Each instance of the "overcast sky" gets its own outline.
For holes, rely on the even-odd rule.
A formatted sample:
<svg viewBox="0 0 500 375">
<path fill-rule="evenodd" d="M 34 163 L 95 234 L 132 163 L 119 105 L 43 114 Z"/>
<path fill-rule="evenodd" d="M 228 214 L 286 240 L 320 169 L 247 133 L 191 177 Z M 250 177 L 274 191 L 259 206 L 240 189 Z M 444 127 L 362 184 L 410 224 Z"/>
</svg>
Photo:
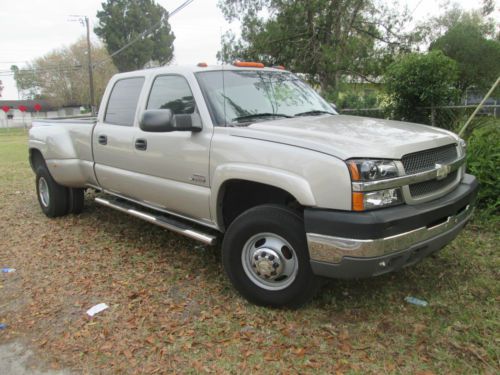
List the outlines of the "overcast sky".
<svg viewBox="0 0 500 375">
<path fill-rule="evenodd" d="M 69 15 L 89 15 L 93 27 L 96 21 L 95 15 L 103 0 L 4 0 L 0 9 L 0 78 L 3 82 L 4 90 L 2 99 L 17 99 L 18 95 L 13 77 L 4 73 L 14 64 L 21 66 L 25 62 L 41 56 L 54 49 L 69 45 L 85 34 L 85 29 L 77 22 L 69 22 Z M 195 0 L 190 5 L 171 18 L 170 23 L 176 38 L 174 44 L 174 64 L 193 64 L 202 61 L 212 64 L 216 63 L 216 54 L 220 47 L 221 34 L 233 26 L 226 22 L 217 6 L 217 0 Z M 440 0 L 400 0 L 402 4 L 406 4 L 411 11 L 415 10 L 414 15 L 416 22 L 424 20 L 440 12 Z M 182 4 L 184 0 L 157 0 L 157 2 L 170 11 Z M 477 7 L 478 0 L 456 0 L 463 8 L 470 9 Z M 98 40 L 94 34 L 93 39 Z"/>
</svg>

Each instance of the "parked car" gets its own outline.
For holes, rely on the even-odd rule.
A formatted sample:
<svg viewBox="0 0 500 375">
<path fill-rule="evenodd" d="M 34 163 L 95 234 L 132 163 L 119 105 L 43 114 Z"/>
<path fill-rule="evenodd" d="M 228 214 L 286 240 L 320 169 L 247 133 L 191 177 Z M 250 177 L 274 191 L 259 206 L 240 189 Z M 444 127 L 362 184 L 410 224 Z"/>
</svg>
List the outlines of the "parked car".
<svg viewBox="0 0 500 375">
<path fill-rule="evenodd" d="M 294 74 L 285 70 L 265 67 L 260 63 L 238 63 L 228 66 L 164 67 L 118 74 L 109 81 L 96 119 L 35 120 L 29 136 L 29 159 L 36 176 L 37 195 L 42 211 L 49 217 L 81 212 L 84 204 L 84 189 L 97 189 L 95 202 L 161 226 L 209 245 L 221 240 L 223 267 L 234 287 L 247 299 L 257 304 L 276 306 L 298 306 L 314 296 L 321 277 L 349 279 L 376 276 L 412 265 L 440 249 L 453 240 L 471 217 L 478 185 L 474 177 L 465 173 L 466 144 L 458 136 L 442 129 L 410 123 L 340 115 L 311 88 Z"/>
</svg>

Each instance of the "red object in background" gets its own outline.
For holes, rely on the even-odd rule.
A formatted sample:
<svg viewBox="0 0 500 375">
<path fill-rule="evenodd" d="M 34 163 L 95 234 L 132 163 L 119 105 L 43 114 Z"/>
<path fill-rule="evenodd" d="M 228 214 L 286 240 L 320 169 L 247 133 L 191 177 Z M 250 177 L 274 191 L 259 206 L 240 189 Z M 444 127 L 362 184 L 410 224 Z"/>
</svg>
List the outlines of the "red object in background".
<svg viewBox="0 0 500 375">
<path fill-rule="evenodd" d="M 21 112 L 25 112 L 27 109 L 27 107 L 23 105 L 19 105 L 21 106 L 18 106 L 18 108 Z"/>
<path fill-rule="evenodd" d="M 42 107 L 39 103 L 35 103 L 34 107 L 35 111 L 39 112 L 40 110 L 41 112 Z"/>
<path fill-rule="evenodd" d="M 5 113 L 9 112 L 10 108 L 11 107 L 4 105 L 6 106 L 2 106 L 1 108 Z"/>
</svg>

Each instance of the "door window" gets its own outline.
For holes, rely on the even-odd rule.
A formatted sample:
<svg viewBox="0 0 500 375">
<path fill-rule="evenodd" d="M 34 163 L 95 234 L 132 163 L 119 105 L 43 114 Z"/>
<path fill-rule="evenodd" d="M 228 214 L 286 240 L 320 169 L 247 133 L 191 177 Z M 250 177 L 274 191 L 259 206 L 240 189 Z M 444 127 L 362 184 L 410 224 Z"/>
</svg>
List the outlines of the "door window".
<svg viewBox="0 0 500 375">
<path fill-rule="evenodd" d="M 136 111 L 140 94 L 144 81 L 144 77 L 136 77 L 123 79 L 116 82 L 113 88 L 109 98 L 105 114 L 104 121 L 106 123 L 125 126 L 133 126 Z"/>
<path fill-rule="evenodd" d="M 191 91 L 186 79 L 180 76 L 172 75 L 160 76 L 156 78 L 153 84 L 150 95 L 148 100 L 147 109 L 170 109 L 174 115 L 181 114 L 193 114 L 195 110 L 195 102 Z"/>
</svg>

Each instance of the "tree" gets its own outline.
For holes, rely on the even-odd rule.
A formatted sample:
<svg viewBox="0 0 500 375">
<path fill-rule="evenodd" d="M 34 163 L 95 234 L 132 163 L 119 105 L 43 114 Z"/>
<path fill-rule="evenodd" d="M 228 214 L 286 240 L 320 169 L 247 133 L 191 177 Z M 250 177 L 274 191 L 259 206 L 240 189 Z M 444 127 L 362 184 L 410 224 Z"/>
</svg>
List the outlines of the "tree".
<svg viewBox="0 0 500 375">
<path fill-rule="evenodd" d="M 402 56 L 388 67 L 384 77 L 385 85 L 393 117 L 409 121 L 422 122 L 429 122 L 423 117 L 425 112 L 419 110 L 420 107 L 429 107 L 447 104 L 456 97 L 456 86 L 458 75 L 458 67 L 455 61 L 447 57 L 440 51 L 432 51 L 425 54 L 413 53 Z"/>
<path fill-rule="evenodd" d="M 87 46 L 85 38 L 82 38 L 71 46 L 53 51 L 42 57 L 36 59 L 22 68 L 11 66 L 19 92 L 24 99 L 43 98 L 49 100 L 54 106 L 75 105 L 85 105 L 90 102 L 87 63 Z M 109 80 L 117 71 L 103 46 L 91 45 L 91 52 L 94 60 L 103 62 L 94 67 L 94 88 L 96 96 L 96 100 L 100 101 Z"/>
<path fill-rule="evenodd" d="M 100 23 L 93 31 L 103 40 L 110 55 L 130 42 L 145 33 L 138 42 L 134 43 L 113 57 L 113 62 L 120 72 L 141 69 L 149 62 L 155 62 L 161 65 L 169 63 L 173 57 L 173 42 L 175 37 L 171 30 L 168 20 L 168 12 L 160 5 L 151 0 L 107 0 L 102 6 L 102 10 L 96 13 Z"/>
<path fill-rule="evenodd" d="M 16 65 L 12 65 L 10 69 L 13 73 L 19 95 L 23 99 L 34 99 L 39 97 L 39 92 L 40 90 L 31 64 L 27 64 L 27 66 L 21 69 Z"/>
<path fill-rule="evenodd" d="M 293 70 L 307 74 L 310 80 L 321 85 L 323 91 L 337 87 L 342 77 L 361 77 L 370 81 L 370 77 L 378 76 L 390 61 L 394 52 L 408 49 L 409 38 L 402 37 L 401 28 L 408 18 L 403 14 L 391 11 L 372 0 L 299 0 L 293 1 L 271 0 L 220 0 L 219 5 L 228 21 L 239 19 L 242 23 L 241 38 L 237 39 L 234 34 L 228 33 L 223 37 L 221 50 L 218 54 L 219 61 L 230 62 L 235 59 L 258 60 L 270 65 L 284 65 Z"/>
<path fill-rule="evenodd" d="M 500 74 L 500 41 L 492 39 L 487 39 L 484 29 L 484 25 L 472 19 L 464 19 L 458 21 L 447 30 L 445 34 L 430 44 L 430 50 L 440 50 L 447 56 L 453 59 L 458 63 L 459 69 L 459 84 L 458 86 L 462 93 L 468 88 L 472 86 L 481 89 L 488 89 Z"/>
</svg>

